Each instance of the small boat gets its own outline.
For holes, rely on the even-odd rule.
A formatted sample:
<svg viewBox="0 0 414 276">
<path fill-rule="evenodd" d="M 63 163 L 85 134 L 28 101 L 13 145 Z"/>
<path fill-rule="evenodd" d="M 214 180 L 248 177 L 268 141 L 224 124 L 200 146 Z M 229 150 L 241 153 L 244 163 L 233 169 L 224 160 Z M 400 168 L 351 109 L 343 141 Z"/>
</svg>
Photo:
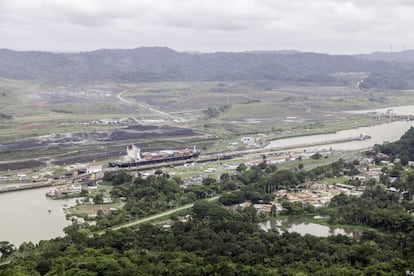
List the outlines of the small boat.
<svg viewBox="0 0 414 276">
<path fill-rule="evenodd" d="M 361 140 L 365 140 L 373 138 L 369 135 L 367 134 L 366 134 L 359 134 L 359 135 L 358 139 Z"/>
</svg>

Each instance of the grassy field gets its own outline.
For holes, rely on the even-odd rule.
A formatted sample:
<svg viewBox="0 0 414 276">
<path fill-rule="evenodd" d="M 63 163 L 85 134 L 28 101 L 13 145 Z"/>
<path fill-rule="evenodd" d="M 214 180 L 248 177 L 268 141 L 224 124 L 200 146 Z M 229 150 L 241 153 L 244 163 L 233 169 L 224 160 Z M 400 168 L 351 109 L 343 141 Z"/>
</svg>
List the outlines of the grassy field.
<svg viewBox="0 0 414 276">
<path fill-rule="evenodd" d="M 345 184 L 348 180 L 347 178 L 343 177 L 340 177 L 336 178 L 324 178 L 322 181 L 322 183 L 329 184 L 327 185 L 332 185 L 338 183 Z"/>
<path fill-rule="evenodd" d="M 320 132 L 350 127 L 349 123 L 362 119 L 352 115 L 340 113 L 338 111 L 355 109 L 380 107 L 392 104 L 405 104 L 414 103 L 414 91 L 394 92 L 379 91 L 371 92 L 363 92 L 351 87 L 283 86 L 269 90 L 246 85 L 241 82 L 202 82 L 144 83 L 124 85 L 112 84 L 96 86 L 72 87 L 53 86 L 36 82 L 1 80 L 0 82 L 0 88 L 4 90 L 5 96 L 0 96 L 0 112 L 13 115 L 13 121 L 0 121 L 0 140 L 4 141 L 39 135 L 52 132 L 57 133 L 84 130 L 94 130 L 103 128 L 89 125 L 67 125 L 106 118 L 119 118 L 131 116 L 140 119 L 166 119 L 154 110 L 173 114 L 183 120 L 182 125 L 191 127 L 217 135 L 250 133 L 257 132 L 269 132 L 275 129 L 295 130 L 311 125 L 320 126 Z M 219 108 L 227 105 L 227 110 L 219 112 L 218 116 L 209 118 L 203 111 L 209 108 Z M 128 90 L 122 95 L 130 104 L 120 101 L 117 97 L 121 89 Z"/>
<path fill-rule="evenodd" d="M 227 173 L 231 174 L 236 173 L 236 166 L 243 163 L 249 163 L 253 161 L 262 161 L 262 154 L 257 154 L 228 160 L 217 161 L 206 163 L 196 164 L 192 166 L 183 166 L 171 168 L 165 168 L 161 170 L 170 174 L 179 176 L 183 179 L 187 178 L 200 176 L 205 177 L 219 178 L 223 173 Z M 303 170 L 309 170 L 320 166 L 329 164 L 337 160 L 342 157 L 342 152 L 337 152 L 327 157 L 316 160 L 312 159 L 290 161 L 276 164 L 276 165 L 279 170 L 288 169 L 298 169 L 300 163 L 303 165 Z M 341 183 L 340 179 L 335 179 Z"/>
<path fill-rule="evenodd" d="M 74 215 L 78 217 L 87 218 L 92 218 L 96 216 L 99 210 L 105 213 L 109 213 L 111 208 L 121 209 L 123 205 L 121 204 L 123 203 L 106 203 L 104 204 L 80 204 L 75 206 L 68 209 L 67 213 L 71 215 Z"/>
</svg>

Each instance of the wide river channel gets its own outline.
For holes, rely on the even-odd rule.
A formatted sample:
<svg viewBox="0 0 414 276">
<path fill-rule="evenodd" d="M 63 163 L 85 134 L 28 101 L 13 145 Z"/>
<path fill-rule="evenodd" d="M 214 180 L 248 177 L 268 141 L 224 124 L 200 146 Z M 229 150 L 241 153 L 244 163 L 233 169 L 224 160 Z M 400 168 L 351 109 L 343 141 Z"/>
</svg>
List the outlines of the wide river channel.
<svg viewBox="0 0 414 276">
<path fill-rule="evenodd" d="M 352 150 L 358 150 L 374 146 L 376 144 L 381 144 L 386 141 L 391 142 L 398 140 L 411 126 L 414 126 L 414 121 L 395 121 L 388 123 L 384 123 L 367 127 L 362 127 L 346 130 L 345 130 L 330 134 L 312 135 L 281 139 L 271 141 L 267 148 L 285 147 L 290 146 L 327 142 L 340 139 L 353 138 L 357 137 L 361 134 L 365 134 L 371 136 L 371 139 L 362 140 L 358 140 L 341 143 L 326 144 L 318 146 L 307 146 L 300 149 L 315 149 Z M 396 115 L 414 115 L 414 106 L 403 106 L 399 107 L 390 107 Z M 386 108 L 382 109 L 378 109 L 358 111 L 354 113 L 384 112 L 390 108 Z"/>
<path fill-rule="evenodd" d="M 75 199 L 59 200 L 53 200 L 45 196 L 46 192 L 52 188 L 39 188 L 35 189 L 4 193 L 0 193 L 0 241 L 8 241 L 18 246 L 25 241 L 31 241 L 36 243 L 41 240 L 54 238 L 59 236 L 63 236 L 63 228 L 71 223 L 66 219 L 63 208 L 70 206 L 75 204 Z"/>
<path fill-rule="evenodd" d="M 31 241 L 36 243 L 44 239 L 50 239 L 63 235 L 63 228 L 70 224 L 66 219 L 63 208 L 74 204 L 75 199 L 65 200 L 51 200 L 44 195 L 50 188 L 34 189 L 0 194 L 0 241 L 8 241 L 17 246 L 26 241 Z M 283 139 L 272 141 L 268 147 L 274 147 L 298 145 L 306 143 L 326 141 L 351 137 L 355 137 L 361 133 L 370 135 L 373 138 L 362 141 L 356 141 L 319 146 L 315 148 L 331 148 L 337 150 L 355 150 L 370 147 L 376 144 L 382 144 L 385 140 L 390 142 L 398 140 L 411 126 L 414 126 L 414 121 L 395 121 L 397 122 L 386 123 L 369 127 L 363 127 L 350 130 L 340 131 L 334 134 L 314 135 Z M 396 115 L 414 115 L 414 106 L 406 106 L 404 107 L 391 107 Z M 384 111 L 389 108 L 386 108 L 378 111 Z"/>
</svg>

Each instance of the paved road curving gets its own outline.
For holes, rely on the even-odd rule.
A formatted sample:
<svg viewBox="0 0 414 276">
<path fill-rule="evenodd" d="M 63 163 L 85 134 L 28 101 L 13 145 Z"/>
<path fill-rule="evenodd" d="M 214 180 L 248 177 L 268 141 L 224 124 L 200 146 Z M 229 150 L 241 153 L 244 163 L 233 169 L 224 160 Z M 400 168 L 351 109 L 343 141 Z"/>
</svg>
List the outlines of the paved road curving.
<svg viewBox="0 0 414 276">
<path fill-rule="evenodd" d="M 170 114 L 154 108 L 147 104 L 133 102 L 124 98 L 123 99 L 123 94 L 124 94 L 129 91 L 127 90 L 123 90 L 125 91 L 120 92 L 117 96 L 118 99 L 123 102 L 130 105 L 138 105 L 142 107 L 142 108 L 152 112 L 156 113 L 161 116 L 170 119 L 175 120 L 179 120 L 179 118 L 171 115 Z"/>
</svg>

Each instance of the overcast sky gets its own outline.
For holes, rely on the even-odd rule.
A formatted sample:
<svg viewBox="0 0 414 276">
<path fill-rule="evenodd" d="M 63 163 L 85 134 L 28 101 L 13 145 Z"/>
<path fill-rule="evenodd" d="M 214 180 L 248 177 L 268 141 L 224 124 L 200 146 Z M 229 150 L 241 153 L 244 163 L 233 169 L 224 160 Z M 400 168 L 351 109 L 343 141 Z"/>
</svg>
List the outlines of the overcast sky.
<svg viewBox="0 0 414 276">
<path fill-rule="evenodd" d="M 181 51 L 199 51 L 203 52 L 289 49 L 336 54 L 349 54 L 379 51 L 397 51 L 414 48 L 414 0 L 353 0 L 349 1 L 331 0 L 135 0 L 0 0 L 0 47 L 18 50 L 38 50 L 74 52 L 106 48 L 133 48 L 143 46 L 165 46 Z"/>
</svg>

